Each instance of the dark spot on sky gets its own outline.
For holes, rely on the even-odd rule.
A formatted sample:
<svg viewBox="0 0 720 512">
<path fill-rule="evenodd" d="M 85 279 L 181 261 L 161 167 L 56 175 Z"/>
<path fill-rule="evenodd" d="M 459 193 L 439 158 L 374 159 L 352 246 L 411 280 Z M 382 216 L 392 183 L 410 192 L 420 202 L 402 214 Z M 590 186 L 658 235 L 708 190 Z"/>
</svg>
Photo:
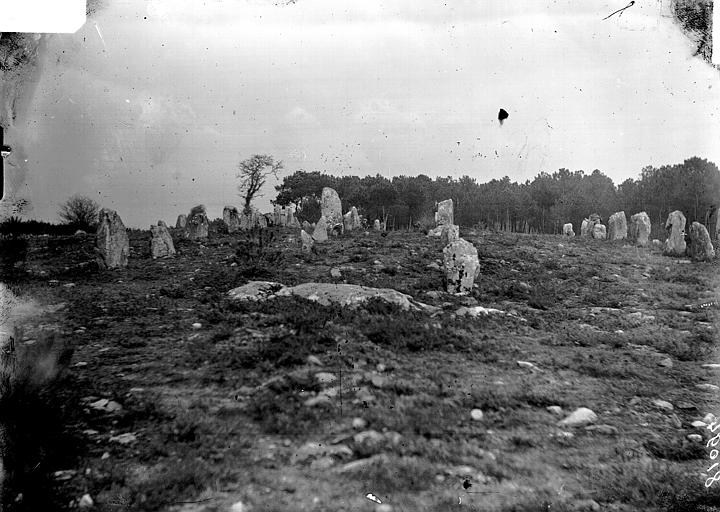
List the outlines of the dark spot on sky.
<svg viewBox="0 0 720 512">
<path fill-rule="evenodd" d="M 498 119 L 500 123 L 501 126 L 506 118 L 507 119 L 509 116 L 508 112 L 501 108 L 499 111 L 498 115 Z"/>
</svg>

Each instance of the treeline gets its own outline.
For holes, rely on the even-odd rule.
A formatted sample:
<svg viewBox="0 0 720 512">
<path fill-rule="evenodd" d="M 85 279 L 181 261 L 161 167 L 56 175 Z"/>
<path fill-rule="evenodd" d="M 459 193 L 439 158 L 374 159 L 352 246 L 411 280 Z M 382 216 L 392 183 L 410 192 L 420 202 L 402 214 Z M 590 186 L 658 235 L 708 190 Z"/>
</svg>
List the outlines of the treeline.
<svg viewBox="0 0 720 512">
<path fill-rule="evenodd" d="M 628 218 L 635 213 L 645 210 L 650 217 L 657 237 L 664 229 L 664 223 L 669 212 L 681 209 L 690 222 L 696 220 L 706 224 L 706 213 L 711 206 L 720 204 L 720 171 L 715 164 L 694 156 L 681 164 L 643 168 L 638 179 L 628 179 L 618 186 L 599 169 L 589 173 L 561 169 L 551 174 L 543 172 L 524 183 L 513 182 L 507 177 L 482 183 L 468 176 L 457 179 L 448 177 L 432 179 L 425 175 L 386 178 L 380 175 L 363 177 L 351 176 L 334 176 L 317 172 L 298 171 L 286 177 L 276 189 L 278 193 L 274 203 L 283 206 L 292 202 L 298 205 L 297 215 L 300 220 L 316 221 L 319 217 L 319 199 L 323 186 L 335 188 L 341 198 L 344 212 L 354 206 L 369 220 L 387 218 L 388 229 L 434 226 L 434 210 L 436 202 L 453 198 L 456 224 L 516 232 L 561 233 L 563 223 L 572 222 L 577 233 L 583 219 L 596 212 L 605 221 L 614 212 L 624 210 Z"/>
</svg>

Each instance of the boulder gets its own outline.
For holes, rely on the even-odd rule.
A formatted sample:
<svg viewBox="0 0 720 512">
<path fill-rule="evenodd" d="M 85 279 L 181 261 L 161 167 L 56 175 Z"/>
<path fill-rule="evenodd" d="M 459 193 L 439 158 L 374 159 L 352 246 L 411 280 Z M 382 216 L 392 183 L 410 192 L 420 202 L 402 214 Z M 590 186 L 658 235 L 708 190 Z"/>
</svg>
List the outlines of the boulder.
<svg viewBox="0 0 720 512">
<path fill-rule="evenodd" d="M 650 219 L 646 212 L 642 211 L 631 216 L 628 232 L 628 237 L 635 245 L 643 247 L 647 246 L 649 242 L 649 237 L 651 229 L 651 224 Z"/>
<path fill-rule="evenodd" d="M 436 226 L 439 226 L 447 224 L 454 225 L 454 212 L 453 203 L 452 199 L 448 199 L 443 201 L 438 202 L 437 209 L 435 216 Z"/>
<path fill-rule="evenodd" d="M 564 236 L 573 237 L 575 236 L 572 223 L 567 223 L 563 225 L 563 234 Z"/>
<path fill-rule="evenodd" d="M 373 229 L 376 231 L 381 231 L 381 223 L 379 219 L 375 219 L 373 226 Z"/>
<path fill-rule="evenodd" d="M 185 228 L 185 238 L 192 240 L 203 239 L 208 237 L 209 229 L 209 223 L 207 218 L 205 206 L 203 205 L 199 205 L 191 209 L 190 213 L 187 218 L 187 222 Z"/>
<path fill-rule="evenodd" d="M 183 229 L 186 227 L 187 219 L 186 215 L 182 214 L 181 214 L 177 217 L 176 226 L 174 226 L 178 229 Z"/>
<path fill-rule="evenodd" d="M 687 255 L 694 261 L 712 261 L 715 257 L 715 251 L 712 244 L 710 236 L 705 226 L 698 222 L 693 222 L 690 227 L 689 234 L 689 244 L 687 247 Z"/>
<path fill-rule="evenodd" d="M 475 280 L 479 273 L 479 262 L 477 250 L 471 243 L 463 239 L 460 239 L 449 244 L 443 249 L 444 263 L 446 278 L 447 291 L 450 293 L 467 292 L 471 291 Z"/>
<path fill-rule="evenodd" d="M 99 213 L 99 225 L 96 234 L 96 244 L 99 257 L 98 262 L 101 268 L 116 268 L 127 267 L 130 250 L 129 238 L 125 227 L 119 215 L 113 210 L 104 208 Z"/>
<path fill-rule="evenodd" d="M 459 232 L 459 226 L 451 224 L 445 224 L 441 226 L 441 233 L 440 238 L 441 242 L 444 246 L 454 242 L 460 239 Z"/>
<path fill-rule="evenodd" d="M 240 227 L 240 222 L 239 213 L 236 207 L 230 206 L 225 206 L 223 210 L 223 220 L 228 229 L 228 233 L 233 233 L 237 231 Z"/>
<path fill-rule="evenodd" d="M 325 217 L 321 216 L 315 227 L 314 231 L 312 236 L 315 241 L 320 242 L 328 241 L 327 224 Z"/>
<path fill-rule="evenodd" d="M 592 238 L 597 239 L 603 240 L 606 239 L 607 234 L 606 227 L 605 225 L 597 223 L 593 225 L 592 236 Z"/>
<path fill-rule="evenodd" d="M 301 232 L 302 252 L 311 252 L 314 244 L 314 238 L 310 235 L 303 229 Z"/>
<path fill-rule="evenodd" d="M 340 198 L 337 192 L 333 189 L 329 187 L 324 187 L 322 190 L 320 201 L 321 216 L 325 218 L 327 225 L 333 227 L 339 224 L 342 225 L 343 223 L 342 207 Z"/>
<path fill-rule="evenodd" d="M 158 226 L 151 226 L 152 239 L 151 240 L 151 255 L 153 259 L 158 258 L 173 256 L 176 254 L 172 238 L 166 224 L 162 221 L 158 221 Z"/>
<path fill-rule="evenodd" d="M 686 218 L 682 212 L 677 210 L 669 214 L 665 225 L 667 236 L 663 253 L 669 256 L 684 256 L 686 251 L 685 232 Z"/>
<path fill-rule="evenodd" d="M 624 210 L 613 214 L 608 220 L 608 240 L 621 240 L 626 238 L 628 229 L 626 217 Z"/>
</svg>

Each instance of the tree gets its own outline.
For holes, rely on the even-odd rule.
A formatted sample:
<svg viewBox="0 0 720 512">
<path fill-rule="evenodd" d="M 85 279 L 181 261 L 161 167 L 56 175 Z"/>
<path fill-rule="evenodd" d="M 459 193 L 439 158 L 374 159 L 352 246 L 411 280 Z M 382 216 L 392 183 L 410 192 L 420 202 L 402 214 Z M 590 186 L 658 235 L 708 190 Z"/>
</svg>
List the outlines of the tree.
<svg viewBox="0 0 720 512">
<path fill-rule="evenodd" d="M 278 172 L 283 169 L 283 165 L 281 161 L 275 162 L 272 156 L 257 154 L 239 163 L 239 171 L 236 177 L 241 180 L 238 189 L 245 202 L 244 207 L 244 212 L 248 214 L 251 210 L 250 205 L 254 197 L 258 196 L 258 192 L 266 182 L 267 177 L 271 175 L 278 179 Z"/>
<path fill-rule="evenodd" d="M 87 230 L 91 230 L 96 227 L 98 220 L 98 214 L 101 206 L 89 197 L 76 194 L 61 204 L 58 215 L 64 223 L 77 225 L 79 229 Z"/>
</svg>

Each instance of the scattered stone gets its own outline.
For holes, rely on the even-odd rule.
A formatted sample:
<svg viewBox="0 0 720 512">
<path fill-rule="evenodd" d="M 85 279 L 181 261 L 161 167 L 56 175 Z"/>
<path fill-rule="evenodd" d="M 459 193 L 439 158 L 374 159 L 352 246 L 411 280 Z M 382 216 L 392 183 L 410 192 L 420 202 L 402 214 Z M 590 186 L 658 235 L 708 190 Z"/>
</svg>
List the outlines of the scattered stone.
<svg viewBox="0 0 720 512">
<path fill-rule="evenodd" d="M 312 237 L 315 241 L 320 242 L 328 241 L 327 224 L 325 217 L 321 216 L 315 227 Z"/>
<path fill-rule="evenodd" d="M 200 329 L 202 326 L 202 324 L 197 322 L 192 324 L 192 328 L 198 330 L 196 329 Z"/>
<path fill-rule="evenodd" d="M 178 229 L 184 229 L 186 226 L 187 220 L 187 216 L 183 214 L 181 214 L 177 217 L 176 226 L 174 226 Z"/>
<path fill-rule="evenodd" d="M 575 235 L 572 223 L 567 223 L 563 225 L 563 235 L 569 237 L 574 237 Z"/>
<path fill-rule="evenodd" d="M 452 224 L 443 224 L 441 228 L 440 240 L 443 245 L 447 245 L 456 241 L 460 239 L 459 232 L 459 226 Z"/>
<path fill-rule="evenodd" d="M 242 501 L 238 501 L 238 502 L 233 503 L 231 507 L 229 512 L 248 512 L 249 510 Z"/>
<path fill-rule="evenodd" d="M 370 381 L 373 386 L 377 388 L 381 388 L 385 387 L 388 381 L 389 380 L 385 377 L 380 375 L 375 374 L 371 376 Z"/>
<path fill-rule="evenodd" d="M 572 512 L 594 512 L 602 510 L 600 506 L 596 501 L 589 499 L 585 500 L 578 500 L 572 503 Z"/>
<path fill-rule="evenodd" d="M 302 252 L 311 252 L 314 245 L 314 238 L 310 235 L 303 229 L 301 232 Z"/>
<path fill-rule="evenodd" d="M 223 220 L 228 230 L 228 233 L 233 233 L 239 230 L 240 226 L 240 216 L 238 211 L 236 207 L 230 206 L 225 206 L 223 210 Z"/>
<path fill-rule="evenodd" d="M 117 442 L 121 444 L 129 444 L 133 443 L 137 441 L 135 434 L 129 433 L 125 433 L 117 436 L 113 436 L 108 439 L 112 442 Z"/>
<path fill-rule="evenodd" d="M 720 388 L 716 385 L 711 384 L 707 383 L 702 383 L 704 384 L 697 384 L 695 387 L 704 391 L 716 391 L 720 390 Z"/>
<path fill-rule="evenodd" d="M 374 512 L 393 512 L 394 510 L 392 506 L 391 505 L 386 503 L 381 503 L 383 504 L 379 504 L 375 507 Z"/>
<path fill-rule="evenodd" d="M 552 414 L 557 415 L 561 415 L 563 412 L 562 407 L 557 405 L 553 405 L 555 406 L 550 406 L 546 407 L 546 410 Z"/>
<path fill-rule="evenodd" d="M 708 424 L 703 421 L 696 420 L 691 423 L 691 426 L 698 428 L 704 429 L 707 425 Z"/>
<path fill-rule="evenodd" d="M 602 240 L 606 239 L 607 235 L 606 230 L 606 226 L 603 225 L 598 223 L 593 226 L 592 237 L 592 238 Z"/>
<path fill-rule="evenodd" d="M 718 363 L 708 363 L 710 364 L 705 364 L 701 365 L 701 367 L 711 369 L 720 369 L 720 364 Z"/>
<path fill-rule="evenodd" d="M 472 420 L 475 421 L 480 421 L 483 419 L 484 415 L 482 410 L 475 408 L 477 409 L 472 409 L 470 415 Z"/>
<path fill-rule="evenodd" d="M 673 363 L 671 359 L 669 358 L 664 358 L 658 362 L 658 365 L 664 367 L 671 368 L 673 367 Z"/>
<path fill-rule="evenodd" d="M 458 316 L 467 316 L 476 317 L 481 315 L 486 316 L 490 314 L 504 314 L 504 312 L 498 309 L 492 308 L 486 308 L 481 306 L 469 307 L 463 306 L 454 312 Z"/>
<path fill-rule="evenodd" d="M 305 361 L 309 364 L 317 366 L 322 366 L 322 363 L 319 358 L 313 355 L 308 355 Z"/>
<path fill-rule="evenodd" d="M 624 211 L 620 211 L 615 213 L 608 218 L 608 239 L 612 241 L 625 239 L 627 236 L 628 229 L 626 216 Z"/>
<path fill-rule="evenodd" d="M 657 399 L 652 401 L 653 405 L 654 405 L 659 408 L 668 411 L 673 411 L 674 409 L 673 405 L 666 401 Z"/>
<path fill-rule="evenodd" d="M 185 229 L 185 238 L 192 240 L 204 239 L 208 237 L 209 231 L 209 223 L 207 218 L 205 206 L 203 205 L 199 205 L 192 208 L 187 218 Z"/>
<path fill-rule="evenodd" d="M 649 237 L 651 229 L 651 222 L 649 217 L 646 212 L 642 211 L 631 216 L 628 232 L 628 237 L 636 246 L 644 247 L 648 245 Z"/>
<path fill-rule="evenodd" d="M 295 452 L 291 457 L 291 463 L 296 464 L 305 462 L 311 459 L 315 459 L 326 456 L 340 458 L 350 458 L 353 454 L 352 450 L 347 446 L 343 444 L 331 445 L 320 442 L 311 442 L 306 443 Z"/>
<path fill-rule="evenodd" d="M 101 399 L 88 405 L 90 407 L 96 410 L 107 412 L 118 412 L 122 410 L 122 406 L 118 403 L 114 401 L 106 399 Z"/>
<path fill-rule="evenodd" d="M 228 293 L 231 299 L 240 300 L 265 300 L 274 296 L 275 293 L 284 287 L 282 284 L 274 282 L 264 281 L 251 281 L 248 283 L 229 291 Z"/>
<path fill-rule="evenodd" d="M 338 279 L 342 277 L 342 275 L 340 269 L 336 267 L 332 267 L 334 268 L 331 268 L 330 273 L 331 277 Z"/>
<path fill-rule="evenodd" d="M 446 284 L 448 293 L 468 292 L 472 290 L 475 278 L 479 275 L 480 270 L 477 250 L 470 242 L 460 239 L 448 245 L 443 250 L 444 262 L 444 266 L 446 274 Z"/>
<path fill-rule="evenodd" d="M 74 234 L 74 236 L 78 236 L 87 235 L 87 234 L 88 233 L 83 230 L 77 230 Z"/>
<path fill-rule="evenodd" d="M 315 374 L 315 378 L 317 379 L 319 383 L 324 384 L 331 383 L 338 379 L 337 378 L 333 373 L 327 372 L 319 372 Z"/>
<path fill-rule="evenodd" d="M 352 420 L 352 428 L 358 430 L 364 429 L 367 425 L 367 422 L 363 418 L 357 417 Z"/>
<path fill-rule="evenodd" d="M 685 232 L 686 218 L 682 212 L 677 210 L 669 214 L 665 225 L 667 236 L 663 253 L 668 256 L 684 256 L 686 251 Z"/>
<path fill-rule="evenodd" d="M 151 232 L 152 236 L 151 243 L 151 255 L 153 259 L 174 256 L 176 253 L 171 235 L 165 223 L 161 219 L 156 226 L 151 226 Z"/>
<path fill-rule="evenodd" d="M 690 243 L 687 247 L 687 255 L 694 261 L 712 261 L 715 257 L 715 252 L 708 232 L 704 225 L 703 225 L 698 222 L 693 222 L 690 227 L 689 234 Z"/>
<path fill-rule="evenodd" d="M 114 210 L 103 208 L 99 214 L 99 225 L 96 235 L 96 242 L 98 254 L 98 263 L 101 268 L 109 269 L 127 267 L 130 250 L 129 238 L 125 227 L 119 215 Z"/>
<path fill-rule="evenodd" d="M 329 187 L 324 187 L 321 194 L 320 203 L 321 216 L 325 219 L 326 223 L 331 227 L 335 227 L 337 225 L 343 226 L 343 220 L 341 200 L 337 192 L 333 189 Z"/>
<path fill-rule="evenodd" d="M 559 422 L 558 421 L 558 426 L 582 426 L 597 421 L 597 416 L 590 408 L 580 407 L 574 411 L 567 417 Z"/>
<path fill-rule="evenodd" d="M 319 394 L 304 401 L 304 405 L 307 407 L 314 407 L 323 404 L 331 403 L 331 398 L 328 394 L 324 393 L 319 393 Z"/>
<path fill-rule="evenodd" d="M 706 423 L 707 424 L 711 424 L 717 421 L 717 419 L 715 415 L 711 413 L 707 413 L 709 414 L 706 414 L 702 421 Z"/>
<path fill-rule="evenodd" d="M 693 442 L 701 442 L 704 440 L 703 439 L 702 435 L 696 434 L 689 434 L 687 437 L 687 439 Z"/>
<path fill-rule="evenodd" d="M 88 494 L 84 494 L 80 499 L 78 503 L 78 508 L 83 509 L 90 508 L 94 506 L 94 502 L 90 495 Z"/>
<path fill-rule="evenodd" d="M 534 364 L 530 362 L 524 361 L 517 361 L 517 365 L 522 368 L 526 368 L 534 370 L 539 370 L 539 368 Z"/>
</svg>

